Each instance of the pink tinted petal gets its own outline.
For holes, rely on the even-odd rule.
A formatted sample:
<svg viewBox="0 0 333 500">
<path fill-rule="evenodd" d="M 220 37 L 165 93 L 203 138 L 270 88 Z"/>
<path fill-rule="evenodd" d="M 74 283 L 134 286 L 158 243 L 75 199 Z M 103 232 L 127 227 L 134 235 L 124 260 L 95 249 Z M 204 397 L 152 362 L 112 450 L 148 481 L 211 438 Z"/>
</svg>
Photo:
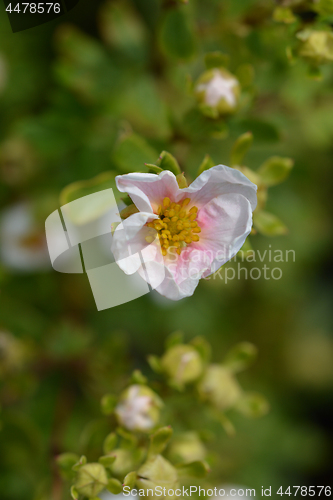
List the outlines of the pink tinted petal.
<svg viewBox="0 0 333 500">
<path fill-rule="evenodd" d="M 243 245 L 252 228 L 252 211 L 250 203 L 247 198 L 240 194 L 227 194 L 216 198 L 207 203 L 198 213 L 197 221 L 202 230 L 199 236 L 200 240 L 195 246 L 210 257 L 212 262 L 210 272 L 204 272 L 204 277 L 215 271 L 234 256 Z"/>
<path fill-rule="evenodd" d="M 204 206 L 212 199 L 225 194 L 241 194 L 250 202 L 253 212 L 257 203 L 257 195 L 256 197 L 257 186 L 250 181 L 246 176 L 237 170 L 223 165 L 219 165 L 205 171 L 187 188 L 181 190 L 177 197 L 177 201 L 187 197 L 191 199 L 190 205 Z"/>
<path fill-rule="evenodd" d="M 127 274 L 135 274 L 141 266 L 141 262 L 139 253 L 149 245 L 145 239 L 148 234 L 150 234 L 149 229 L 145 224 L 150 220 L 157 219 L 156 215 L 149 213 L 139 212 L 127 218 L 118 225 L 113 235 L 112 240 L 111 250 L 118 265 Z"/>
<path fill-rule="evenodd" d="M 139 210 L 146 212 L 151 212 L 156 211 L 158 207 L 166 196 L 174 200 L 180 190 L 175 175 L 169 171 L 163 171 L 158 175 L 154 174 L 136 173 L 117 176 L 116 181 L 117 187 L 119 191 L 128 193 Z"/>
<path fill-rule="evenodd" d="M 166 273 L 165 278 L 161 284 L 155 290 L 169 299 L 176 301 L 189 296 L 193 295 L 199 281 L 198 277 L 187 278 L 179 283 L 176 282 L 172 273 L 166 268 Z"/>
</svg>

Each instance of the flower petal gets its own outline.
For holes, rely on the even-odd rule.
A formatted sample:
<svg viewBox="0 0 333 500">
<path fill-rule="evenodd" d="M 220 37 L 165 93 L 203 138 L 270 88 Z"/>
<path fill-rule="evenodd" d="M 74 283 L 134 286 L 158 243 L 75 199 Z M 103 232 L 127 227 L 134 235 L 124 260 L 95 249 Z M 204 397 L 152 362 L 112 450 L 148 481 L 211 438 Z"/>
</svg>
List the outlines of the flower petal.
<svg viewBox="0 0 333 500">
<path fill-rule="evenodd" d="M 198 177 L 194 181 L 188 188 L 181 189 L 176 201 L 188 197 L 192 200 L 189 206 L 193 205 L 202 206 L 206 205 L 209 201 L 218 196 L 231 193 L 237 193 L 242 195 L 250 202 L 253 212 L 257 203 L 257 195 L 256 197 L 257 186 L 250 181 L 247 177 L 238 170 L 222 165 L 218 165 L 205 171 Z"/>
<path fill-rule="evenodd" d="M 200 241 L 194 244 L 197 250 L 206 253 L 207 257 L 211 256 L 211 268 L 209 272 L 205 272 L 203 276 L 205 277 L 214 272 L 229 260 L 235 256 L 244 243 L 252 228 L 252 210 L 249 200 L 240 194 L 232 193 L 216 197 L 199 210 L 197 220 L 201 228 Z"/>
<path fill-rule="evenodd" d="M 122 175 L 116 177 L 116 183 L 119 191 L 128 193 L 139 210 L 145 212 L 151 212 L 156 211 L 158 207 L 166 196 L 174 200 L 180 190 L 175 175 L 169 171 L 162 171 L 159 175 L 146 173 L 135 173 Z"/>
<path fill-rule="evenodd" d="M 152 213 L 139 212 L 127 218 L 118 225 L 113 235 L 112 241 L 111 250 L 118 265 L 126 274 L 131 275 L 138 271 L 142 264 L 139 253 L 149 246 L 145 238 L 149 232 L 149 228 L 144 225 L 150 220 L 155 219 L 158 217 Z"/>
</svg>

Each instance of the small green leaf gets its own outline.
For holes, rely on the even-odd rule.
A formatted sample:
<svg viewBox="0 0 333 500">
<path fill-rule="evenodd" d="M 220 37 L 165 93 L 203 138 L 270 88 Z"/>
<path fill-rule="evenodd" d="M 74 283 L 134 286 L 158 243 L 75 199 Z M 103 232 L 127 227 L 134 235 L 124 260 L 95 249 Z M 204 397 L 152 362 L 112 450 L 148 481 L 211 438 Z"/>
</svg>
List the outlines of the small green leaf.
<svg viewBox="0 0 333 500">
<path fill-rule="evenodd" d="M 159 167 L 163 170 L 167 170 L 171 171 L 175 175 L 181 174 L 181 170 L 179 165 L 175 157 L 168 152 L 167 151 L 163 151 L 160 155 L 157 163 Z"/>
<path fill-rule="evenodd" d="M 115 478 L 110 478 L 106 487 L 108 490 L 110 492 L 115 495 L 117 495 L 122 492 L 123 487 L 121 482 Z"/>
<path fill-rule="evenodd" d="M 116 457 L 114 454 L 113 456 L 107 455 L 103 455 L 105 456 L 101 456 L 98 460 L 98 462 L 104 466 L 104 467 L 108 467 L 112 465 L 116 459 Z"/>
<path fill-rule="evenodd" d="M 147 383 L 147 377 L 146 377 L 142 374 L 140 370 L 136 370 L 132 373 L 131 382 L 131 383 L 136 384 L 146 385 Z"/>
<path fill-rule="evenodd" d="M 148 363 L 152 370 L 156 373 L 162 373 L 163 371 L 162 367 L 161 366 L 160 360 L 157 356 L 151 355 L 150 354 L 147 358 Z"/>
<path fill-rule="evenodd" d="M 189 19 L 186 8 L 173 8 L 168 9 L 162 22 L 160 34 L 160 40 L 161 48 L 167 56 L 183 60 L 189 59 L 193 56 L 195 49 L 195 40 L 192 27 L 189 22 Z"/>
<path fill-rule="evenodd" d="M 120 212 L 120 216 L 123 220 L 126 219 L 132 215 L 139 212 L 139 211 L 135 205 L 133 203 L 125 208 Z"/>
<path fill-rule="evenodd" d="M 262 234 L 268 236 L 276 236 L 283 235 L 287 234 L 288 230 L 287 228 L 279 218 L 272 214 L 268 212 L 262 210 L 258 212 L 255 210 L 253 217 L 254 223 L 254 227 Z"/>
<path fill-rule="evenodd" d="M 185 476 L 189 477 L 202 478 L 206 477 L 209 472 L 210 472 L 210 469 L 207 463 L 203 461 L 195 461 L 188 464 L 181 464 L 176 467 L 178 472 L 179 477 L 180 476 Z"/>
<path fill-rule="evenodd" d="M 80 468 L 81 467 L 87 463 L 87 459 L 83 454 L 78 461 L 72 466 L 72 470 L 74 471 L 78 471 Z"/>
<path fill-rule="evenodd" d="M 58 466 L 60 469 L 65 471 L 70 469 L 79 461 L 80 457 L 77 455 L 73 453 L 63 453 L 56 458 L 56 462 Z"/>
<path fill-rule="evenodd" d="M 176 345 L 182 344 L 184 339 L 184 335 L 183 331 L 179 330 L 177 330 L 168 336 L 165 342 L 165 348 L 166 350 Z"/>
<path fill-rule="evenodd" d="M 118 439 L 116 434 L 112 432 L 105 438 L 103 445 L 103 450 L 106 455 L 108 454 L 116 448 Z"/>
<path fill-rule="evenodd" d="M 107 394 L 105 395 L 104 395 L 101 401 L 101 409 L 103 414 L 106 415 L 111 415 L 113 412 L 117 404 L 117 397 L 111 394 Z"/>
<path fill-rule="evenodd" d="M 181 173 L 181 174 L 176 175 L 176 179 L 179 187 L 180 189 L 184 189 L 184 188 L 188 187 L 187 179 L 186 178 L 184 174 L 185 173 Z"/>
<path fill-rule="evenodd" d="M 198 176 L 204 171 L 214 167 L 214 163 L 211 157 L 207 154 L 206 154 L 198 170 L 197 175 Z"/>
<path fill-rule="evenodd" d="M 223 362 L 223 364 L 229 368 L 234 374 L 245 369 L 249 367 L 254 361 L 257 355 L 257 348 L 252 344 L 248 342 L 241 342 L 233 347 L 227 354 Z"/>
<path fill-rule="evenodd" d="M 210 360 L 211 356 L 211 346 L 204 337 L 198 336 L 191 341 L 191 345 L 198 351 L 204 363 L 206 363 Z"/>
<path fill-rule="evenodd" d="M 133 202 L 131 198 L 127 195 L 120 198 L 120 199 L 125 205 L 129 206 L 133 204 Z"/>
<path fill-rule="evenodd" d="M 147 163 L 145 163 L 145 165 L 147 168 L 149 173 L 153 173 L 158 175 L 159 174 L 164 170 L 158 166 L 153 164 Z"/>
<path fill-rule="evenodd" d="M 78 500 L 79 498 L 79 494 L 76 489 L 74 485 L 73 485 L 70 490 L 70 493 L 73 500 Z"/>
<path fill-rule="evenodd" d="M 231 166 L 240 166 L 242 163 L 245 155 L 251 146 L 253 141 L 253 134 L 250 132 L 246 132 L 239 137 L 234 144 L 232 148 L 231 155 Z"/>
<path fill-rule="evenodd" d="M 207 53 L 205 56 L 205 65 L 207 70 L 215 68 L 223 67 L 228 66 L 229 60 L 229 56 L 219 51 L 215 51 L 213 52 Z"/>
<path fill-rule="evenodd" d="M 128 448 L 132 448 L 136 446 L 137 444 L 137 438 L 131 433 L 120 427 L 118 428 L 117 429 L 117 433 L 122 439 L 123 440 L 122 447 Z"/>
<path fill-rule="evenodd" d="M 150 437 L 150 441 L 149 454 L 152 455 L 158 455 L 162 453 L 167 445 L 172 436 L 173 432 L 172 428 L 170 426 L 166 426 L 159 429 L 153 434 Z"/>
<path fill-rule="evenodd" d="M 127 486 L 131 489 L 133 489 L 135 487 L 137 478 L 137 474 L 136 471 L 132 471 L 126 475 L 123 482 L 123 486 Z"/>
<path fill-rule="evenodd" d="M 270 408 L 269 404 L 264 396 L 258 393 L 252 392 L 247 392 L 249 393 L 244 393 L 243 397 L 239 400 L 235 407 L 238 411 L 247 417 L 254 418 L 258 418 L 264 416 L 268 413 Z"/>
<path fill-rule="evenodd" d="M 262 166 L 258 169 L 257 174 L 260 176 L 262 183 L 268 186 L 272 186 L 280 183 L 284 181 L 288 176 L 294 164 L 293 159 L 274 156 L 265 161 Z"/>
</svg>

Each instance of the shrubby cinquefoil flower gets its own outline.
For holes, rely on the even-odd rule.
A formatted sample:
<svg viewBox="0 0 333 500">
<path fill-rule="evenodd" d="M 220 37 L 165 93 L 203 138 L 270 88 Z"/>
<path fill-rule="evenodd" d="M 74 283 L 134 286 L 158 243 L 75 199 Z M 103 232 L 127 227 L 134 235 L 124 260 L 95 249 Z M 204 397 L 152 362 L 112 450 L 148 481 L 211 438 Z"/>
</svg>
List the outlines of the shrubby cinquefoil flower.
<svg viewBox="0 0 333 500">
<path fill-rule="evenodd" d="M 132 173 L 116 177 L 117 186 L 120 191 L 128 193 L 139 211 L 128 217 L 117 227 L 113 237 L 112 251 L 119 266 L 127 275 L 137 272 L 161 294 L 175 301 L 192 295 L 200 279 L 207 277 L 216 271 L 236 254 L 242 246 L 252 227 L 252 212 L 257 204 L 256 185 L 251 182 L 239 171 L 222 165 L 218 165 L 204 172 L 188 187 L 180 189 L 174 174 L 169 171 L 164 171 L 159 174 Z M 137 252 L 149 252 L 149 270 L 144 269 Z"/>
<path fill-rule="evenodd" d="M 216 112 L 217 115 L 220 115 L 232 113 L 236 111 L 239 102 L 240 92 L 240 86 L 237 78 L 224 68 L 214 68 L 203 73 L 197 82 L 195 89 L 196 96 L 200 104 L 207 107 Z"/>
</svg>

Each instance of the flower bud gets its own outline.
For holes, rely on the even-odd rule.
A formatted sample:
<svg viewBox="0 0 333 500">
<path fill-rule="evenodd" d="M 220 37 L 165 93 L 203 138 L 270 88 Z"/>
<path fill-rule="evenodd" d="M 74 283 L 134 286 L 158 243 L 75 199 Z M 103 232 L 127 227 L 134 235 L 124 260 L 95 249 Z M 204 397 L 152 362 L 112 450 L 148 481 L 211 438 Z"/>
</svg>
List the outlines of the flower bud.
<svg viewBox="0 0 333 500">
<path fill-rule="evenodd" d="M 238 401 L 242 394 L 241 388 L 237 381 L 229 370 L 222 365 L 212 364 L 208 368 L 198 386 L 199 392 L 202 398 L 208 401 L 221 411 L 227 410 L 235 405 Z"/>
<path fill-rule="evenodd" d="M 155 427 L 159 420 L 160 416 L 160 409 L 163 404 L 158 395 L 147 386 L 135 384 L 126 389 L 122 395 L 120 401 L 115 410 L 115 413 L 118 419 L 120 425 L 131 431 L 148 432 Z"/>
<path fill-rule="evenodd" d="M 214 68 L 203 73 L 198 80 L 195 86 L 195 93 L 202 110 L 206 114 L 217 116 L 227 114 L 234 113 L 238 106 L 240 94 L 240 85 L 236 77 L 224 68 Z"/>
<path fill-rule="evenodd" d="M 167 350 L 163 357 L 161 359 L 161 365 L 163 369 L 173 382 L 181 386 L 184 384 L 195 381 L 201 374 L 203 369 L 202 360 L 199 353 L 194 347 L 189 345 L 180 344 L 174 346 Z"/>
<path fill-rule="evenodd" d="M 95 497 L 108 485 L 108 480 L 105 468 L 101 464 L 97 463 L 88 463 L 79 468 L 77 475 L 75 484 L 75 488 L 78 493 L 86 497 L 91 498 Z"/>
<path fill-rule="evenodd" d="M 168 489 L 176 489 L 178 485 L 178 475 L 174 466 L 161 455 L 158 455 L 150 459 L 149 459 L 141 466 L 137 472 L 138 477 L 137 484 L 138 488 L 145 490 L 152 489 L 154 490 L 157 486 Z M 169 495 L 167 495 L 168 499 Z"/>
<path fill-rule="evenodd" d="M 169 455 L 170 459 L 176 463 L 179 462 L 187 463 L 195 461 L 200 461 L 205 459 L 206 455 L 206 449 L 196 432 L 186 432 L 174 438 L 169 448 Z"/>
<path fill-rule="evenodd" d="M 123 448 L 118 448 L 109 453 L 110 456 L 116 457 L 114 462 L 109 467 L 111 473 L 117 477 L 122 478 L 135 469 L 138 465 L 137 454 L 136 450 L 125 449 Z"/>
<path fill-rule="evenodd" d="M 300 49 L 299 54 L 306 59 L 311 63 L 317 65 L 328 63 L 333 61 L 333 33 L 328 31 L 314 31 L 310 32 L 302 32 L 297 36 L 302 40 L 302 44 Z"/>
</svg>

